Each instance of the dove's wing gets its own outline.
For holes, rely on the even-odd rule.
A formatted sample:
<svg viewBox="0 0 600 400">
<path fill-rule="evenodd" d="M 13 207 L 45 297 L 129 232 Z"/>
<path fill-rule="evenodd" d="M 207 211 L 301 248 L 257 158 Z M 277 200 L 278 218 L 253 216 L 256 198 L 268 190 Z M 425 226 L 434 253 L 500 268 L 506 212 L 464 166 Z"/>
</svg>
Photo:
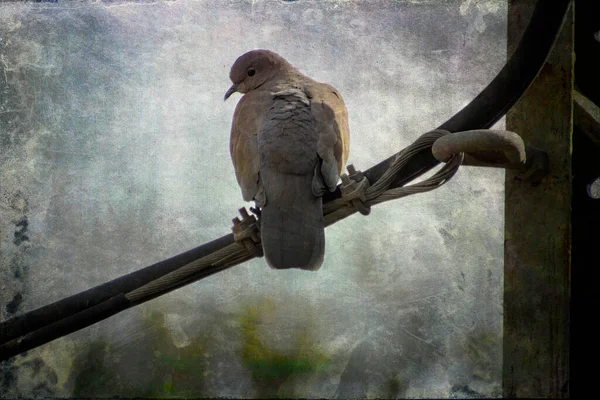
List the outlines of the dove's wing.
<svg viewBox="0 0 600 400">
<path fill-rule="evenodd" d="M 316 121 L 319 134 L 318 147 L 318 154 L 321 160 L 320 171 L 323 184 L 319 193 L 318 186 L 318 175 L 315 176 L 315 194 L 322 194 L 325 189 L 334 190 L 348 158 L 349 148 L 349 136 L 348 115 L 343 99 L 336 89 L 327 84 L 315 82 L 307 86 L 307 91 L 311 99 L 311 108 Z"/>
<path fill-rule="evenodd" d="M 271 93 L 264 91 L 253 91 L 244 95 L 238 103 L 234 113 L 231 131 L 230 144 L 230 152 L 234 167 L 238 183 L 241 188 L 244 201 L 252 201 L 255 197 L 259 189 L 259 167 L 260 169 L 258 146 L 258 135 L 262 127 L 263 121 L 266 114 L 273 103 L 273 98 Z"/>
</svg>

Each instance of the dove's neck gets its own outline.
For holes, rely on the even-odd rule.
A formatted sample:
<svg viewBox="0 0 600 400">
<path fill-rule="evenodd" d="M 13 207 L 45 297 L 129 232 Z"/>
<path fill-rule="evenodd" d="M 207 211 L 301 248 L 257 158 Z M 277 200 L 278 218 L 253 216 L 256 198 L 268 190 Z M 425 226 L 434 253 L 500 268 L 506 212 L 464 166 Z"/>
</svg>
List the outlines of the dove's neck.
<svg viewBox="0 0 600 400">
<path fill-rule="evenodd" d="M 304 75 L 296 69 L 290 66 L 291 67 L 280 71 L 268 81 L 261 85 L 261 89 L 273 92 L 278 92 L 284 90 L 290 89 L 292 87 L 301 85 L 312 82 L 312 79 Z"/>
</svg>

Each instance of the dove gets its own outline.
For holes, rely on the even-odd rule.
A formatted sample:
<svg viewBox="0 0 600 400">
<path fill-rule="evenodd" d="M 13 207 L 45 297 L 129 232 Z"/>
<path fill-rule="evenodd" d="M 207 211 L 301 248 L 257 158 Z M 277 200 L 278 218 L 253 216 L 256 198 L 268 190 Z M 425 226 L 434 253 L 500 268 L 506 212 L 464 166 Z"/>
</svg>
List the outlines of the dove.
<svg viewBox="0 0 600 400">
<path fill-rule="evenodd" d="M 260 210 L 259 229 L 264 255 L 268 265 L 275 269 L 299 268 L 303 270 L 316 271 L 321 267 L 324 258 L 325 240 L 322 199 L 324 193 L 335 189 L 348 157 L 349 149 L 349 130 L 347 109 L 339 92 L 330 85 L 318 82 L 304 75 L 281 56 L 269 50 L 252 50 L 240 56 L 232 65 L 229 76 L 233 84 L 225 94 L 225 101 L 235 92 L 244 94 L 236 105 L 231 126 L 230 151 L 237 181 L 245 201 L 254 201 Z"/>
</svg>

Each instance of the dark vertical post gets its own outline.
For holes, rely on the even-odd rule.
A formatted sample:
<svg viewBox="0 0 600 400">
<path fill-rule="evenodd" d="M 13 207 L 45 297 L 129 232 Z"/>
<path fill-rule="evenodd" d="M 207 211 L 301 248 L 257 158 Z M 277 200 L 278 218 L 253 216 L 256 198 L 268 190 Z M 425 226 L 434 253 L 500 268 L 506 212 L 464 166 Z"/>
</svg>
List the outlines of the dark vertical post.
<svg viewBox="0 0 600 400">
<path fill-rule="evenodd" d="M 573 8 L 571 7 L 560 35 L 546 63 L 534 82 L 507 115 L 506 122 L 507 129 L 519 133 L 526 143 L 546 151 L 549 157 L 550 173 L 537 184 L 521 180 L 515 172 L 507 171 L 506 180 L 504 305 L 503 390 L 504 397 L 549 397 L 556 398 L 569 396 L 569 321 L 571 242 L 571 210 L 572 176 L 571 172 L 573 62 Z M 508 15 L 508 49 L 509 55 L 518 43 L 533 10 L 534 1 L 509 0 Z"/>
</svg>

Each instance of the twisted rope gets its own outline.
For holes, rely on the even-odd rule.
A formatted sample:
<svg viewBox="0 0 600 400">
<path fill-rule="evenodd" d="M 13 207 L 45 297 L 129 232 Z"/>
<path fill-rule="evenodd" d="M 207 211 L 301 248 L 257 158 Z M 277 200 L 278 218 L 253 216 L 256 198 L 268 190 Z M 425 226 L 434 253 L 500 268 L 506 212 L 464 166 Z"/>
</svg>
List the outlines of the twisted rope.
<svg viewBox="0 0 600 400">
<path fill-rule="evenodd" d="M 225 269 L 232 266 L 254 258 L 254 256 L 250 250 L 240 242 L 236 242 L 206 256 L 185 265 L 178 269 L 134 290 L 125 294 L 126 298 L 133 303 L 137 303 L 148 297 L 155 297 L 160 294 L 168 292 L 180 286 L 184 283 L 190 283 L 200 278 L 198 275 L 203 270 L 210 266 L 221 267 Z"/>
<path fill-rule="evenodd" d="M 366 200 L 365 204 L 367 207 L 410 195 L 429 191 L 438 188 L 452 178 L 464 160 L 464 153 L 453 154 L 441 169 L 429 178 L 413 185 L 389 189 L 401 169 L 417 154 L 430 148 L 437 139 L 449 133 L 448 131 L 437 129 L 424 134 L 409 146 L 397 154 L 395 159 L 381 178 L 366 190 Z M 341 198 L 324 205 L 325 227 L 353 214 L 357 211 L 356 207 L 348 204 L 345 199 Z"/>
</svg>

